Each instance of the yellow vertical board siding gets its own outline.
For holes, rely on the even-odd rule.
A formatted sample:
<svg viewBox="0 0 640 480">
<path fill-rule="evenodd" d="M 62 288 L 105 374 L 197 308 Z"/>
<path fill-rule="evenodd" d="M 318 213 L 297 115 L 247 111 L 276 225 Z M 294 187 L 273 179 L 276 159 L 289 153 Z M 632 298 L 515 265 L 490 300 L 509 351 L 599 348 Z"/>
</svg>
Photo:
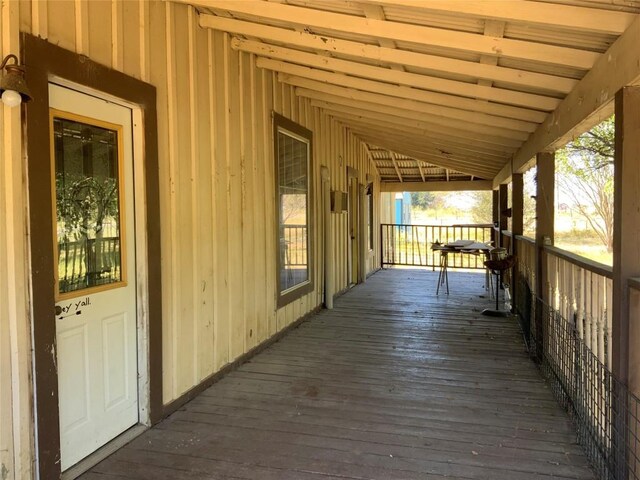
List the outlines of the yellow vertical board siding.
<svg viewBox="0 0 640 480">
<path fill-rule="evenodd" d="M 172 219 L 170 214 L 169 193 L 172 188 L 170 178 L 169 155 L 169 126 L 167 121 L 169 117 L 168 92 L 168 80 L 169 70 L 167 66 L 167 28 L 166 24 L 167 10 L 167 5 L 159 2 L 152 2 L 149 6 L 149 36 L 153 41 L 154 48 L 149 51 L 150 64 L 155 67 L 149 71 L 150 81 L 157 89 L 158 141 L 159 178 L 160 190 L 161 241 L 162 295 L 163 327 L 163 365 L 171 365 L 173 361 L 172 320 L 174 316 L 172 310 L 174 302 L 172 298 L 173 282 L 172 238 L 167 233 L 172 231 Z M 171 369 L 166 369 L 163 379 L 163 398 L 165 402 L 174 398 L 174 383 Z"/>
<path fill-rule="evenodd" d="M 113 59 L 112 45 L 117 45 L 120 39 L 113 37 L 112 22 L 112 2 L 109 0 L 93 0 L 89 2 L 82 2 L 87 11 L 86 14 L 87 19 L 86 23 L 88 29 L 87 34 L 86 45 L 82 52 L 98 63 L 116 68 L 112 63 Z M 122 71 L 122 65 L 118 68 Z"/>
<path fill-rule="evenodd" d="M 55 9 L 53 4 L 49 4 L 47 11 L 47 38 L 50 42 L 68 50 L 76 51 L 76 6 L 75 1 L 66 0 L 55 3 Z M 33 1 L 33 6 L 40 2 Z"/>
<path fill-rule="evenodd" d="M 122 53 L 122 71 L 128 75 L 142 80 L 141 58 L 145 58 L 140 53 L 145 50 L 142 40 L 146 30 L 145 13 L 144 9 L 140 8 L 142 4 L 135 2 L 117 2 L 121 7 L 121 18 L 122 24 L 120 30 L 122 32 L 121 37 L 122 44 L 117 47 Z M 120 68 L 114 65 L 116 69 Z"/>
<path fill-rule="evenodd" d="M 94 60 L 150 82 L 157 90 L 162 237 L 164 402 L 173 400 L 215 371 L 320 304 L 324 287 L 320 166 L 325 163 L 330 171 L 332 189 L 346 191 L 346 166 L 353 166 L 364 174 L 370 170 L 356 139 L 346 132 L 343 126 L 295 94 L 294 89 L 277 81 L 272 72 L 256 69 L 254 57 L 231 50 L 227 34 L 200 29 L 190 7 L 161 2 L 68 2 L 57 3 L 54 10 L 45 2 L 19 2 L 21 28 L 32 31 L 69 50 L 85 53 Z M 315 291 L 281 309 L 276 309 L 275 175 L 271 115 L 272 109 L 312 130 L 314 137 L 313 179 L 314 267 Z M 334 284 L 338 291 L 346 288 L 346 214 L 332 214 L 331 219 L 335 256 Z M 13 414 L 8 403 L 7 345 L 11 345 L 5 320 L 0 329 L 2 359 L 0 403 L 2 424 L 0 437 L 4 443 L 12 435 L 7 418 Z M 12 301 L 6 288 L 0 289 L 3 308 L 26 294 L 24 277 Z M 25 260 L 4 242 L 0 246 L 2 256 Z M 10 119 L 3 124 L 3 130 L 19 128 L 20 119 Z M 3 178 L 3 187 L 21 176 L 12 171 L 12 179 Z M 20 199 L 24 192 L 11 190 L 12 202 Z M 1 270 L 3 285 L 8 284 L 8 272 Z M 17 225 L 24 231 L 25 218 L 20 217 Z M 4 240 L 11 233 L 1 229 Z"/>
<path fill-rule="evenodd" d="M 268 333 L 271 337 L 278 329 L 277 300 L 275 288 L 268 288 L 276 278 L 276 257 L 278 250 L 276 244 L 276 222 L 274 221 L 276 213 L 275 199 L 276 195 L 275 188 L 275 161 L 273 156 L 274 146 L 274 140 L 272 130 L 272 119 L 271 114 L 274 107 L 274 85 L 277 81 L 275 73 L 265 70 L 261 71 L 263 79 L 263 121 L 265 180 L 265 207 L 266 213 L 265 217 L 266 253 L 266 283 L 264 288 L 266 295 L 268 322 Z"/>
<path fill-rule="evenodd" d="M 25 164 L 21 148 L 21 109 L 1 106 L 0 147 L 0 215 L 2 226 L 0 230 L 0 344 L 0 437 L 0 474 L 2 478 L 13 479 L 30 478 L 32 474 L 33 415 L 31 393 L 31 343 L 28 301 L 27 229 L 26 208 Z M 3 57 L 10 53 L 19 54 L 20 11 L 30 11 L 18 2 L 2 2 L 0 13 L 0 49 Z"/>
<path fill-rule="evenodd" d="M 230 276 L 230 350 L 231 360 L 237 358 L 245 351 L 244 346 L 243 269 L 245 268 L 243 263 L 242 226 L 243 222 L 242 213 L 242 185 L 241 181 L 242 169 L 240 154 L 240 100 L 239 102 L 241 84 L 240 80 L 239 61 L 240 52 L 232 50 L 230 46 L 230 35 L 224 34 L 224 43 L 227 73 L 228 77 L 225 92 L 228 136 L 226 136 L 229 168 L 228 187 L 229 216 L 228 220 L 229 250 L 228 256 Z"/>
<path fill-rule="evenodd" d="M 197 291 L 198 313 L 198 377 L 201 381 L 214 371 L 214 281 L 213 244 L 215 228 L 213 194 L 212 133 L 210 87 L 210 71 L 208 58 L 209 38 L 207 30 L 195 28 L 198 57 L 194 57 L 194 62 L 199 64 L 197 79 L 198 94 L 194 104 L 199 106 L 195 120 L 198 131 L 195 138 L 198 148 L 196 175 L 199 185 L 196 201 L 199 208 L 199 214 L 196 220 L 198 245 L 196 261 L 200 264 L 199 278 L 196 284 Z"/>
<path fill-rule="evenodd" d="M 256 300 L 254 278 L 258 256 L 264 254 L 257 251 L 255 241 L 257 227 L 256 220 L 258 208 L 255 199 L 256 170 L 255 165 L 256 158 L 254 146 L 255 133 L 255 122 L 253 116 L 253 107 L 255 103 L 255 85 L 252 58 L 252 54 L 240 53 L 240 67 L 241 89 L 240 100 L 241 106 L 239 110 L 241 117 L 241 163 L 242 171 L 241 176 L 242 192 L 242 221 L 243 269 L 244 323 L 245 349 L 249 350 L 256 345 L 256 337 L 257 325 L 259 316 L 256 310 Z"/>
<path fill-rule="evenodd" d="M 224 94 L 226 81 L 225 58 L 225 50 L 223 42 L 223 33 L 216 31 L 212 34 L 213 76 L 215 109 L 214 160 L 214 204 L 216 215 L 215 236 L 217 247 L 214 254 L 216 267 L 215 276 L 215 294 L 216 300 L 214 306 L 215 322 L 214 327 L 215 349 L 215 366 L 216 370 L 228 363 L 229 359 L 229 332 L 230 328 L 228 247 L 229 243 L 228 229 L 228 206 L 227 183 L 228 176 L 227 149 L 227 127 L 225 111 L 227 107 Z"/>
<path fill-rule="evenodd" d="M 266 293 L 268 284 L 266 275 L 267 255 L 257 252 L 268 252 L 266 245 L 266 192 L 271 190 L 265 190 L 266 162 L 269 157 L 264 146 L 264 133 L 265 123 L 268 124 L 268 113 L 264 109 L 264 73 L 255 67 L 255 56 L 251 55 L 250 60 L 251 87 L 250 92 L 251 98 L 252 146 L 252 154 L 254 158 L 254 237 L 254 243 L 253 286 L 252 290 L 255 298 L 256 330 L 254 334 L 255 342 L 260 343 L 268 337 L 268 307 Z"/>
</svg>

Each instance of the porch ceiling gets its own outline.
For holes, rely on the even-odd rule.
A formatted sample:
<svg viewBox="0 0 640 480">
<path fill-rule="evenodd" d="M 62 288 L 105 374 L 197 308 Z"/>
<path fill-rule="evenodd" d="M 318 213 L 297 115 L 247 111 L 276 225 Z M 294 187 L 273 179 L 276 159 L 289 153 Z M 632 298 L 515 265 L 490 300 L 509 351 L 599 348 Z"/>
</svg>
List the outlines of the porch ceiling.
<svg viewBox="0 0 640 480">
<path fill-rule="evenodd" d="M 311 103 L 343 123 L 377 152 L 383 149 L 394 153 L 374 160 L 384 181 L 410 177 L 412 181 L 441 180 L 442 173 L 491 180 L 514 163 L 523 164 L 533 154 L 573 129 L 605 101 L 594 99 L 597 84 L 581 96 L 576 93 L 579 82 L 595 66 L 606 69 L 598 59 L 632 25 L 637 36 L 640 0 L 563 0 L 549 1 L 513 0 L 426 1 L 412 0 L 176 0 L 197 6 L 201 26 L 232 33 L 232 48 L 257 55 L 257 66 L 278 72 L 278 80 L 294 86 L 297 95 L 311 99 Z M 592 111 L 568 114 L 559 122 L 548 117 L 550 112 L 559 112 L 569 94 L 579 96 L 567 100 L 581 102 L 587 94 Z M 625 75 L 633 79 L 640 75 L 639 66 Z M 557 136 L 549 140 L 550 130 L 557 131 Z"/>
</svg>

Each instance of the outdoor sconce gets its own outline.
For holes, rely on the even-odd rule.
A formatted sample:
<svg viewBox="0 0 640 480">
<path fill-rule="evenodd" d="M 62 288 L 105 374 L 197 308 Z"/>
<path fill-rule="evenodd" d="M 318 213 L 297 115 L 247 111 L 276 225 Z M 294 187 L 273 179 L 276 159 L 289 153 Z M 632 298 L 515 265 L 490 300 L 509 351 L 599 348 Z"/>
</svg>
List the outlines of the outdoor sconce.
<svg viewBox="0 0 640 480">
<path fill-rule="evenodd" d="M 24 67 L 20 65 L 17 56 L 10 54 L 5 57 L 0 65 L 0 71 L 7 70 L 0 80 L 0 89 L 1 99 L 4 104 L 10 107 L 18 106 L 22 102 L 29 102 L 32 98 L 24 77 L 25 75 Z M 8 64 L 9 60 L 13 60 L 13 64 Z"/>
</svg>

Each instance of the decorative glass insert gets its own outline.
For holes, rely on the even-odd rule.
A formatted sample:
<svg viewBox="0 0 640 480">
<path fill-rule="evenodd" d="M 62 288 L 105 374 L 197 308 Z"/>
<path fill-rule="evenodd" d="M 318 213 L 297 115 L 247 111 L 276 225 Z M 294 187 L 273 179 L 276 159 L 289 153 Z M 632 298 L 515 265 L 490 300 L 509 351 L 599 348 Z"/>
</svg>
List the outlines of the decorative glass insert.
<svg viewBox="0 0 640 480">
<path fill-rule="evenodd" d="M 280 292 L 285 292 L 299 285 L 309 281 L 309 144 L 307 140 L 296 136 L 279 128 L 277 134 L 279 220 Z"/>
<path fill-rule="evenodd" d="M 124 281 L 124 268 L 121 248 L 123 244 L 119 143 L 118 129 L 95 125 L 72 119 L 53 116 L 53 143 L 55 167 L 55 213 L 56 217 L 58 294 L 64 294 L 89 288 L 109 285 Z"/>
</svg>

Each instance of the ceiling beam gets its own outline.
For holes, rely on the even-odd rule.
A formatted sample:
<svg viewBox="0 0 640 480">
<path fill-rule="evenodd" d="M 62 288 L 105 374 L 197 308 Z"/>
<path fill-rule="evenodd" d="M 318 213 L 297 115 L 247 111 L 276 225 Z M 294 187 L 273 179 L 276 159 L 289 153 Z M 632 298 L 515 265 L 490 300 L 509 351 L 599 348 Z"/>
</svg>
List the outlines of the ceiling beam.
<svg viewBox="0 0 640 480">
<path fill-rule="evenodd" d="M 302 48 L 312 49 L 331 54 L 337 54 L 355 58 L 361 58 L 374 61 L 419 68 L 441 73 L 460 75 L 474 79 L 478 78 L 512 85 L 568 94 L 576 84 L 578 80 L 494 65 L 479 64 L 475 62 L 397 49 L 390 47 L 372 45 L 356 41 L 336 39 L 325 35 L 318 35 L 302 30 L 292 30 L 218 16 L 204 14 L 200 14 L 199 21 L 202 27 L 210 28 Z"/>
<path fill-rule="evenodd" d="M 374 109 L 381 112 L 388 112 L 397 115 L 402 114 L 417 119 L 428 121 L 429 118 L 438 123 L 440 118 L 450 122 L 463 122 L 462 124 L 476 124 L 484 126 L 488 125 L 513 131 L 518 131 L 530 133 L 535 131 L 538 124 L 488 115 L 480 113 L 472 113 L 446 107 L 435 106 L 410 100 L 402 100 L 387 96 L 352 90 L 353 94 L 348 97 L 344 95 L 336 95 L 303 88 L 296 88 L 295 92 L 298 96 L 359 108 Z M 348 94 L 349 89 L 336 86 L 329 86 L 336 92 Z"/>
<path fill-rule="evenodd" d="M 487 153 L 497 155 L 501 158 L 510 158 L 509 154 L 458 141 L 453 141 L 446 139 L 427 139 L 420 135 L 413 134 L 411 130 L 404 130 L 399 127 L 394 129 L 389 127 L 376 127 L 370 124 L 358 123 L 351 120 L 350 125 L 351 130 L 355 133 L 374 135 L 390 140 L 402 141 L 408 144 L 420 145 L 424 140 L 428 140 L 432 145 L 446 150 L 449 147 L 456 147 L 471 155 Z"/>
<path fill-rule="evenodd" d="M 555 149 L 564 145 L 572 138 L 582 133 L 587 129 L 609 117 L 612 112 L 612 103 L 616 92 L 624 86 L 640 83 L 640 14 L 622 36 L 615 42 L 558 107 L 519 150 L 514 157 L 512 165 L 506 165 L 494 180 L 494 186 L 507 182 L 513 172 L 520 172 L 537 153 Z"/>
<path fill-rule="evenodd" d="M 346 106 L 322 101 L 312 100 L 311 104 L 320 108 L 355 115 L 363 116 L 403 127 L 407 126 L 428 131 L 434 127 L 440 126 L 449 129 L 457 129 L 458 133 L 486 135 L 496 137 L 508 138 L 525 141 L 528 135 L 526 132 L 521 132 L 509 131 L 502 129 L 495 129 L 489 126 L 469 123 L 459 127 L 454 121 L 439 119 L 432 122 L 427 120 L 429 117 L 418 117 L 418 113 L 409 118 L 403 111 L 386 110 L 389 107 L 380 107 L 376 110 L 375 105 L 368 104 L 364 104 L 360 107 L 352 106 Z"/>
<path fill-rule="evenodd" d="M 423 182 L 425 181 L 425 176 L 422 167 L 422 162 L 419 160 L 415 159 L 419 172 Z"/>
<path fill-rule="evenodd" d="M 435 155 L 430 152 L 426 152 L 417 147 L 409 145 L 403 142 L 391 141 L 374 136 L 362 134 L 357 136 L 366 142 L 401 154 L 443 168 L 449 168 L 458 172 L 469 175 L 473 175 L 485 179 L 492 179 L 499 169 L 499 167 L 485 164 L 472 158 L 465 158 L 439 155 Z M 348 125 L 347 121 L 343 122 Z M 335 117 L 339 120 L 339 117 Z"/>
<path fill-rule="evenodd" d="M 385 181 L 380 181 L 380 191 L 393 193 L 398 192 L 412 192 L 435 191 L 485 191 L 492 190 L 492 186 L 491 181 L 474 180 L 476 181 L 453 181 L 449 182 L 435 181 L 413 182 L 405 182 L 401 183 Z"/>
<path fill-rule="evenodd" d="M 279 61 L 262 58 L 258 58 L 256 62 L 257 66 L 279 72 L 278 79 L 283 82 L 295 85 L 298 79 L 304 78 L 326 83 L 400 98 L 417 100 L 421 102 L 461 109 L 532 122 L 542 123 L 549 114 L 535 110 L 487 102 L 477 102 L 476 100 L 462 97 L 417 89 L 404 86 L 392 85 L 382 82 L 353 77 L 342 74 L 334 73 Z"/>
<path fill-rule="evenodd" d="M 394 152 L 390 151 L 391 159 L 395 170 L 401 183 L 403 182 L 403 179 L 398 166 L 396 158 L 396 154 Z"/>
<path fill-rule="evenodd" d="M 418 8 L 422 10 L 444 13 L 448 15 L 455 14 L 525 24 L 532 24 L 576 31 L 615 35 L 621 35 L 635 19 L 635 14 L 575 6 L 557 5 L 519 0 L 471 0 L 442 2 L 444 1 L 388 0 L 363 0 L 368 3 L 400 7 Z"/>
<path fill-rule="evenodd" d="M 372 145 L 407 156 L 414 159 L 419 160 L 439 168 L 449 168 L 463 174 L 476 176 L 480 178 L 489 180 L 493 178 L 498 169 L 485 166 L 477 162 L 469 161 L 462 161 L 454 160 L 440 156 L 436 157 L 417 148 L 401 143 L 390 141 L 376 137 L 365 135 L 358 135 L 358 138 Z"/>
<path fill-rule="evenodd" d="M 379 176 L 381 176 L 380 171 L 377 164 L 373 158 L 373 157 L 368 144 L 365 142 L 362 143 L 370 163 L 375 167 L 378 172 Z"/>
<path fill-rule="evenodd" d="M 337 72 L 384 82 L 466 97 L 489 100 L 493 102 L 546 111 L 553 111 L 560 103 L 559 99 L 542 95 L 486 86 L 386 68 L 335 58 L 320 55 L 254 41 L 235 38 L 230 42 L 234 49 L 293 64 L 302 64 L 313 68 Z"/>
<path fill-rule="evenodd" d="M 452 129 L 431 126 L 427 129 L 407 124 L 392 123 L 388 121 L 376 119 L 369 116 L 358 115 L 351 112 L 347 113 L 341 112 L 334 112 L 334 116 L 339 115 L 354 122 L 358 122 L 365 125 L 371 125 L 379 128 L 384 131 L 396 133 L 414 134 L 416 138 L 432 139 L 437 142 L 439 137 L 444 142 L 448 142 L 449 139 L 453 139 L 458 143 L 467 141 L 475 145 L 482 146 L 487 144 L 481 142 L 496 142 L 495 145 L 500 145 L 501 137 L 490 137 L 484 134 L 471 132 L 463 134 Z M 513 156 L 508 154 L 504 156 L 509 159 Z M 500 153 L 489 149 L 488 152 Z"/>
<path fill-rule="evenodd" d="M 494 55 L 499 57 L 521 59 L 548 64 L 566 66 L 578 69 L 589 70 L 600 55 L 595 52 L 532 42 L 502 38 L 487 37 L 477 34 L 404 23 L 379 20 L 303 7 L 281 4 L 264 0 L 246 0 L 242 1 L 224 0 L 179 0 L 182 2 L 206 7 L 214 10 L 235 14 L 248 15 L 257 19 L 295 24 L 305 29 L 318 29 L 392 40 L 452 49 L 480 54 Z"/>
</svg>

